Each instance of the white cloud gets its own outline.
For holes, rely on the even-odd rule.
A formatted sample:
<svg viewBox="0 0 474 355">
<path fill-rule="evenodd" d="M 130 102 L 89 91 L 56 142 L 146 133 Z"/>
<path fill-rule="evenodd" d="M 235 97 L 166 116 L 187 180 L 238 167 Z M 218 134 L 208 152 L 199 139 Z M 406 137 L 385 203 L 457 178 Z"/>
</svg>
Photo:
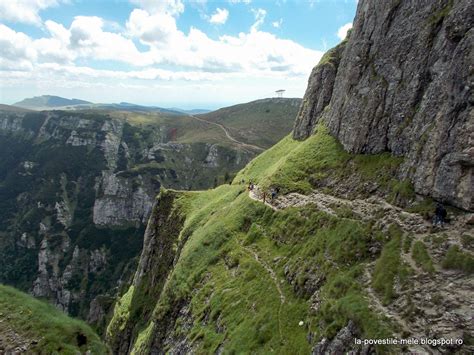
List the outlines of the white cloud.
<svg viewBox="0 0 474 355">
<path fill-rule="evenodd" d="M 347 23 L 339 28 L 337 32 L 337 36 L 342 40 L 346 39 L 347 33 L 352 27 L 352 23 Z"/>
<path fill-rule="evenodd" d="M 156 44 L 156 45 L 169 43 L 179 32 L 177 28 L 175 19 L 171 15 L 164 13 L 151 14 L 144 10 L 138 9 L 134 9 L 130 15 L 129 19 L 126 24 L 126 26 L 132 36 L 140 39 L 143 43 L 150 44 Z"/>
<path fill-rule="evenodd" d="M 215 13 L 210 17 L 209 22 L 215 24 L 225 24 L 225 23 L 227 20 L 229 15 L 229 11 L 227 9 L 223 9 L 217 8 Z"/>
<path fill-rule="evenodd" d="M 260 8 L 258 9 L 252 9 L 252 11 L 255 17 L 255 21 L 253 25 L 251 27 L 251 31 L 255 31 L 259 29 L 259 28 L 263 23 L 265 19 L 267 13 L 266 10 Z"/>
<path fill-rule="evenodd" d="M 184 12 L 184 3 L 180 0 L 131 0 L 131 3 L 137 5 L 141 8 L 151 13 L 163 13 L 168 14 L 174 16 Z"/>
<path fill-rule="evenodd" d="M 36 61 L 37 55 L 36 51 L 32 47 L 32 40 L 27 36 L 21 32 L 17 32 L 2 24 L 0 24 L 0 70 L 31 70 L 33 67 L 33 63 Z"/>
<path fill-rule="evenodd" d="M 275 28 L 280 28 L 283 22 L 283 20 L 281 17 L 280 20 L 272 22 L 272 26 Z"/>
<path fill-rule="evenodd" d="M 78 56 L 100 60 L 116 60 L 132 64 L 137 66 L 150 65 L 152 62 L 149 53 L 143 53 L 139 52 L 132 40 L 124 37 L 120 34 L 109 32 L 103 30 L 104 22 L 101 18 L 97 17 L 81 16 L 76 16 L 69 29 L 70 35 L 70 41 L 69 48 L 74 51 Z"/>
<path fill-rule="evenodd" d="M 53 6 L 57 6 L 62 0 L 2 0 L 0 3 L 0 19 L 6 21 L 26 23 L 30 24 L 39 25 L 41 24 L 41 19 L 38 13 L 42 10 Z"/>
<path fill-rule="evenodd" d="M 293 82 L 296 97 L 306 84 L 304 79 L 324 53 L 306 48 L 293 41 L 282 39 L 271 33 L 260 30 L 267 12 L 263 9 L 252 10 L 256 20 L 249 30 L 235 35 L 224 35 L 215 39 L 193 26 L 186 34 L 177 27 L 176 18 L 180 12 L 180 1 L 168 1 L 161 11 L 157 11 L 156 2 L 140 1 L 140 7 L 131 12 L 123 30 L 111 27 L 99 16 L 76 16 L 69 27 L 53 21 L 45 21 L 44 26 L 48 34 L 39 39 L 34 39 L 21 32 L 17 32 L 4 25 L 0 25 L 0 77 L 3 87 L 28 87 L 28 81 L 32 85 L 52 85 L 68 87 L 97 87 L 109 88 L 111 92 L 120 85 L 127 88 L 131 85 L 153 85 L 160 81 L 191 82 L 198 84 L 213 83 L 230 86 L 226 94 L 234 94 L 236 82 L 246 85 L 259 82 L 254 89 L 265 90 L 272 87 L 278 87 L 283 79 L 285 84 Z M 133 70 L 99 70 L 87 66 L 88 61 L 95 63 L 102 60 L 123 62 L 132 66 Z M 146 50 L 139 50 L 133 41 L 139 41 L 146 46 Z M 272 95 L 272 89 L 265 95 Z"/>
</svg>

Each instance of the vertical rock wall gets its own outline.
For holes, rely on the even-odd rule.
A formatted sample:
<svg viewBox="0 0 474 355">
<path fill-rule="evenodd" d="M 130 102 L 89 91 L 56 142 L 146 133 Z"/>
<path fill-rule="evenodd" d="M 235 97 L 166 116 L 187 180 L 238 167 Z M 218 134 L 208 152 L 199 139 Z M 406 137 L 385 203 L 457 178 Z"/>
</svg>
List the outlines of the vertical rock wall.
<svg viewBox="0 0 474 355">
<path fill-rule="evenodd" d="M 473 104 L 474 54 L 474 2 L 467 0 L 453 0 L 419 1 L 397 0 L 386 1 L 360 0 L 352 32 L 346 43 L 339 46 L 330 54 L 330 60 L 325 60 L 313 70 L 300 112 L 295 123 L 294 139 L 304 139 L 309 136 L 317 123 L 323 121 L 349 152 L 370 154 L 386 151 L 406 157 L 400 173 L 400 178 L 410 178 L 417 192 L 469 210 L 473 210 L 474 124 Z"/>
</svg>

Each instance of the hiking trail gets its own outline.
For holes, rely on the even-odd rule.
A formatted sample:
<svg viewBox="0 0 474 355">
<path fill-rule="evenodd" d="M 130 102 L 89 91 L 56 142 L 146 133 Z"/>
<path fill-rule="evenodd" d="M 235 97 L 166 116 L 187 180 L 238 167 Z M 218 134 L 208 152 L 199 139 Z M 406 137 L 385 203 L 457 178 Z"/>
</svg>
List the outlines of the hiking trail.
<svg viewBox="0 0 474 355">
<path fill-rule="evenodd" d="M 375 261 L 367 264 L 361 281 L 365 286 L 366 296 L 372 308 L 398 325 L 400 332 L 393 335 L 400 338 L 442 338 L 463 339 L 466 334 L 474 334 L 474 297 L 472 297 L 474 288 L 474 279 L 469 273 L 458 270 L 443 269 L 442 264 L 448 249 L 453 245 L 458 246 L 462 252 L 473 255 L 472 247 L 463 245 L 461 236 L 466 235 L 474 236 L 474 228 L 472 224 L 473 214 L 461 213 L 452 216 L 451 221 L 442 228 L 435 228 L 419 214 L 411 213 L 391 204 L 379 197 L 373 196 L 366 199 L 358 199 L 350 200 L 334 196 L 316 190 L 307 195 L 292 193 L 278 196 L 272 201 L 270 196 L 264 204 L 276 211 L 291 207 L 300 207 L 311 204 L 320 210 L 333 216 L 367 222 L 372 221 L 375 227 L 385 232 L 394 223 L 402 229 L 405 238 L 412 238 L 409 250 L 400 249 L 401 264 L 411 269 L 407 285 L 401 285 L 397 278 L 394 286 L 395 298 L 385 306 L 371 285 Z M 413 243 L 422 242 L 426 249 L 433 264 L 434 272 L 427 272 L 417 263 L 412 254 Z M 446 352 L 446 347 L 441 349 L 424 345 L 411 345 L 408 350 L 414 353 L 425 353 L 440 354 Z M 263 191 L 255 184 L 254 189 L 248 192 L 249 197 L 263 204 Z"/>
<path fill-rule="evenodd" d="M 204 123 L 214 125 L 219 127 L 225 134 L 228 139 L 234 143 L 238 145 L 251 150 L 264 151 L 265 149 L 261 147 L 251 144 L 246 143 L 239 141 L 230 135 L 230 134 L 223 124 L 219 124 L 219 123 L 206 120 L 193 115 L 188 116 Z"/>
</svg>

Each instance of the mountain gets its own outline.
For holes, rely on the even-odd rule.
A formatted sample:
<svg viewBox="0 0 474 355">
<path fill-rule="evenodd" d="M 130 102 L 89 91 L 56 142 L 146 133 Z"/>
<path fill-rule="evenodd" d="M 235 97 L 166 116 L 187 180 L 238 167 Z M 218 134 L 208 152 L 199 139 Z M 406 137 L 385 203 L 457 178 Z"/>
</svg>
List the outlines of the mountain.
<svg viewBox="0 0 474 355">
<path fill-rule="evenodd" d="M 100 110 L 118 110 L 134 112 L 157 112 L 165 114 L 201 114 L 210 112 L 212 110 L 200 109 L 185 110 L 177 108 L 163 108 L 155 106 L 145 106 L 126 102 L 114 103 L 93 103 L 88 101 L 76 99 L 69 99 L 57 96 L 45 95 L 29 98 L 27 98 L 14 104 L 12 106 L 36 110 L 46 110 L 54 108 L 65 110 L 89 110 L 93 109 Z M 5 107 L 9 105 L 1 105 Z"/>
<path fill-rule="evenodd" d="M 178 108 L 170 108 L 169 110 L 175 111 L 187 114 L 192 114 L 190 115 L 197 114 L 203 114 L 211 112 L 213 110 L 203 109 L 192 109 L 186 110 Z"/>
<path fill-rule="evenodd" d="M 27 109 L 15 106 L 8 105 L 2 104 L 0 104 L 0 111 L 9 112 L 7 111 L 20 112 L 25 112 L 32 111 Z"/>
<path fill-rule="evenodd" d="M 83 322 L 68 317 L 54 307 L 8 286 L 0 285 L 0 304 L 2 312 L 0 314 L 0 351 L 7 354 L 20 353 L 80 353 L 103 354 L 107 353 L 108 349 L 90 327 Z"/>
<path fill-rule="evenodd" d="M 294 138 L 305 139 L 319 122 L 325 122 L 331 132 L 343 145 L 346 150 L 355 153 L 378 153 L 386 151 L 406 158 L 399 172 L 399 179 L 408 179 L 413 183 L 415 191 L 469 210 L 474 210 L 472 190 L 472 171 L 474 164 L 474 152 L 470 136 L 473 132 L 472 111 L 472 95 L 470 81 L 473 77 L 472 71 L 466 63 L 472 61 L 472 36 L 469 31 L 473 24 L 474 6 L 464 1 L 441 1 L 430 6 L 423 4 L 411 6 L 402 2 L 397 6 L 378 5 L 374 2 L 366 1 L 359 9 L 350 40 L 344 42 L 326 54 L 321 63 L 311 74 L 303 105 L 295 127 Z M 369 16 L 379 10 L 383 17 Z M 367 28 L 373 28 L 377 37 L 366 31 Z"/>
<path fill-rule="evenodd" d="M 101 110 L 114 111 L 137 112 L 159 113 L 166 114 L 171 114 L 182 115 L 183 112 L 176 110 L 172 109 L 168 109 L 154 106 L 145 106 L 124 102 L 119 103 L 103 103 L 85 104 L 72 106 L 66 109 L 79 110 Z"/>
<path fill-rule="evenodd" d="M 1 106 L 0 111 L 0 255 L 3 261 L 0 270 L 0 282 L 14 286 L 35 296 L 47 299 L 72 316 L 78 316 L 94 325 L 100 331 L 104 329 L 108 311 L 116 296 L 132 276 L 142 247 L 144 231 L 160 186 L 182 190 L 204 190 L 231 181 L 236 172 L 260 152 L 262 148 L 247 145 L 226 134 L 222 127 L 187 115 L 172 113 L 112 110 L 31 111 L 11 106 Z M 292 110 L 286 121 L 292 122 L 297 110 Z"/>
<path fill-rule="evenodd" d="M 67 99 L 59 96 L 43 95 L 44 96 L 39 96 L 31 98 L 27 98 L 21 101 L 14 104 L 16 106 L 25 108 L 38 110 L 39 109 L 44 109 L 60 107 L 86 104 L 90 104 L 92 103 L 87 101 L 76 99 Z"/>
<path fill-rule="evenodd" d="M 105 338 L 113 353 L 309 353 L 313 354 L 374 353 L 470 353 L 474 352 L 473 298 L 474 246 L 471 149 L 467 138 L 472 132 L 471 70 L 473 9 L 471 0 L 424 2 L 359 0 L 353 31 L 347 40 L 326 54 L 313 71 L 292 133 L 254 159 L 228 184 L 209 190 L 193 192 L 163 188 L 153 205 L 135 275 L 116 302 Z M 447 208 L 448 222 L 443 226 L 432 226 L 436 202 L 443 202 Z M 389 344 L 390 339 L 413 339 L 400 344 Z M 270 191 L 278 187 L 279 194 L 272 201 Z M 256 185 L 251 192 L 246 188 L 250 180 Z M 371 338 L 375 344 L 363 342 Z"/>
<path fill-rule="evenodd" d="M 287 120 L 288 116 L 296 116 L 302 99 L 294 98 L 269 98 L 223 108 L 206 114 L 199 115 L 200 118 L 223 125 L 228 129 L 231 135 L 246 143 L 258 145 L 267 148 L 271 146 L 277 141 L 284 137 L 288 131 L 292 129 L 293 122 Z"/>
</svg>

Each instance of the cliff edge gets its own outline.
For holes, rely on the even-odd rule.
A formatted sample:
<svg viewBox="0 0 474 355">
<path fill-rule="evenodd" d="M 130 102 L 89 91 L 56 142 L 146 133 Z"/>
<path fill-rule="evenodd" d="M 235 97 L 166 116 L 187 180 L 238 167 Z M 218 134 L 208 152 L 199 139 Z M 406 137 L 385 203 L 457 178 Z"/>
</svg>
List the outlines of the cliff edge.
<svg viewBox="0 0 474 355">
<path fill-rule="evenodd" d="M 406 157 L 398 173 L 401 179 L 410 178 L 417 193 L 434 198 L 467 210 L 474 210 L 472 171 L 474 164 L 474 122 L 472 108 L 473 98 L 472 89 L 473 81 L 474 5 L 470 0 L 418 1 L 380 1 L 360 0 L 353 28 L 348 39 L 326 54 L 310 76 L 306 93 L 295 123 L 293 137 L 300 140 L 309 137 L 319 122 L 323 121 L 348 152 L 373 154 L 387 151 L 397 156 Z"/>
</svg>

